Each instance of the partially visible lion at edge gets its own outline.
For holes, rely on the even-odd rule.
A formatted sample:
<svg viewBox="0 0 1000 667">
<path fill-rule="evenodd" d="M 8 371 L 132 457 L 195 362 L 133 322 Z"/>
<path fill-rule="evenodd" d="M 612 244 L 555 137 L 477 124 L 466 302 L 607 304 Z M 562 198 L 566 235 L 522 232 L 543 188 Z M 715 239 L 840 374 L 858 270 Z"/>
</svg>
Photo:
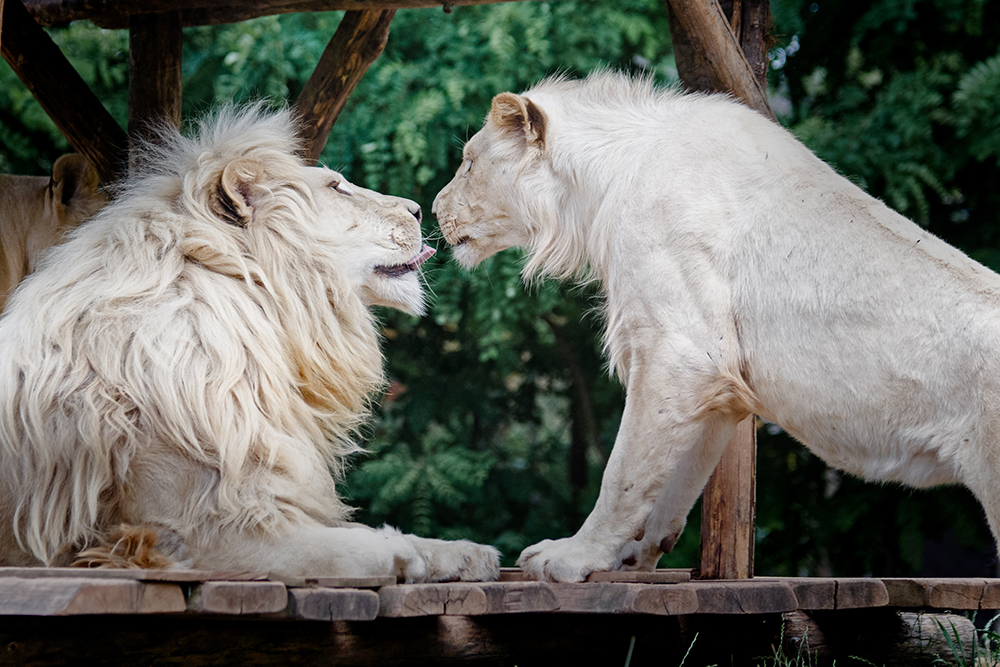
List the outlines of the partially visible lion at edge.
<svg viewBox="0 0 1000 667">
<path fill-rule="evenodd" d="M 349 454 L 358 450 L 354 431 L 367 414 L 369 396 L 383 385 L 382 359 L 371 305 L 386 305 L 417 314 L 424 308 L 417 267 L 434 252 L 420 240 L 420 209 L 414 202 L 358 188 L 330 169 L 305 166 L 299 158 L 294 124 L 289 114 L 257 108 L 227 109 L 203 121 L 191 139 L 165 131 L 162 146 L 146 146 L 142 170 L 123 185 L 115 201 L 46 256 L 38 270 L 15 291 L 0 322 L 0 563 L 11 566 L 67 565 L 79 556 L 85 565 L 181 567 L 350 577 L 395 576 L 399 581 L 492 580 L 498 577 L 498 551 L 469 542 L 433 540 L 353 523 L 334 486 Z"/>
<path fill-rule="evenodd" d="M 595 508 L 575 535 L 528 546 L 517 561 L 531 578 L 575 582 L 595 571 L 651 569 L 674 544 L 739 421 L 753 413 L 777 423 L 831 465 L 863 478 L 920 487 L 958 483 L 966 485 L 982 504 L 995 538 L 1000 536 L 1000 277 L 875 199 L 830 168 L 779 125 L 725 95 L 686 95 L 620 74 L 601 72 L 579 82 L 552 78 L 521 94 L 496 95 L 483 129 L 467 142 L 457 176 L 438 194 L 433 209 L 458 261 L 468 267 L 512 245 L 528 249 L 525 277 L 543 275 L 599 281 L 605 297 L 606 351 L 626 390 L 626 405 Z"/>
</svg>

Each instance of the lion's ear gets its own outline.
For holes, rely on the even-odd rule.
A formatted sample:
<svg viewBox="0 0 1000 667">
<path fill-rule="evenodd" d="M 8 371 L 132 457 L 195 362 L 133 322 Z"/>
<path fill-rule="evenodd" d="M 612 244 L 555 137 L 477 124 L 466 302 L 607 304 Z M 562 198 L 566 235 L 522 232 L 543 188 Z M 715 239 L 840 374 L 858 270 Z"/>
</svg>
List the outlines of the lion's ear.
<svg viewBox="0 0 1000 667">
<path fill-rule="evenodd" d="M 243 158 L 230 161 L 224 169 L 217 185 L 216 192 L 211 203 L 213 212 L 230 223 L 244 227 L 252 221 L 254 204 L 265 191 L 259 184 L 264 174 L 263 166 L 259 161 Z"/>
<path fill-rule="evenodd" d="M 528 98 L 508 92 L 503 92 L 494 97 L 489 116 L 495 125 L 509 132 L 516 133 L 524 137 L 528 145 L 543 149 L 545 144 L 546 120 L 544 112 Z"/>
<path fill-rule="evenodd" d="M 73 153 L 60 156 L 53 165 L 51 180 L 54 194 L 59 202 L 65 206 L 70 207 L 74 199 L 97 192 L 98 188 L 98 175 L 84 155 Z"/>
</svg>

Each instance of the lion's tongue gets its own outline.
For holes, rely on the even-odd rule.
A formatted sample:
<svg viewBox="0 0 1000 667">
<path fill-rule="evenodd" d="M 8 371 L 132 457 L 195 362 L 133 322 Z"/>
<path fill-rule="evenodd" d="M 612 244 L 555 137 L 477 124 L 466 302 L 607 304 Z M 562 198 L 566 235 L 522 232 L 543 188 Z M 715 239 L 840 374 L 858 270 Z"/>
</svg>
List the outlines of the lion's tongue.
<svg viewBox="0 0 1000 667">
<path fill-rule="evenodd" d="M 426 244 L 422 244 L 421 248 L 417 255 L 410 260 L 406 265 L 408 268 L 415 269 L 417 268 L 428 259 L 435 254 L 436 250 L 428 245 Z"/>
</svg>

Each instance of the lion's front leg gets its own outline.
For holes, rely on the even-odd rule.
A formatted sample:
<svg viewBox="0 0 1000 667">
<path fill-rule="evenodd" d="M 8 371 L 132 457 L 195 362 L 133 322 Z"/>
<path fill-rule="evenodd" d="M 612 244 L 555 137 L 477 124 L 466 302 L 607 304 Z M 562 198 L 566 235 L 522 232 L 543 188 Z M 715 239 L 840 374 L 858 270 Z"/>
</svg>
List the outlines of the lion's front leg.
<svg viewBox="0 0 1000 667">
<path fill-rule="evenodd" d="M 669 400 L 675 400 L 677 395 L 667 397 L 662 393 L 630 392 L 618 436 L 602 480 L 600 495 L 594 509 L 575 536 L 557 540 L 545 540 L 523 551 L 517 563 L 534 579 L 567 582 L 581 582 L 592 572 L 653 567 L 661 551 L 669 551 L 682 530 L 689 512 L 718 462 L 739 418 L 735 415 L 718 411 L 702 412 L 697 419 L 684 419 L 691 409 L 669 406 Z"/>
<path fill-rule="evenodd" d="M 357 523 L 334 527 L 314 525 L 296 527 L 279 535 L 266 535 L 243 532 L 228 532 L 209 538 L 205 535 L 194 541 L 194 567 L 198 569 L 242 569 L 271 572 L 283 576 L 368 577 L 394 577 L 397 581 L 408 583 L 459 580 L 495 580 L 499 573 L 499 554 L 495 548 L 466 541 L 433 540 L 405 534 L 387 525 L 377 530 Z"/>
</svg>

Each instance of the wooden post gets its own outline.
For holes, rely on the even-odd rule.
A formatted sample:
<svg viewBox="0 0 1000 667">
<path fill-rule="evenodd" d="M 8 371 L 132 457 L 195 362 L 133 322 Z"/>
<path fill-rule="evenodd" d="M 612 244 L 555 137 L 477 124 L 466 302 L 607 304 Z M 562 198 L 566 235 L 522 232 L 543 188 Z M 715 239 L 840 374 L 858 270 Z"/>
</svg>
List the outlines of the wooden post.
<svg viewBox="0 0 1000 667">
<path fill-rule="evenodd" d="M 152 138 L 151 128 L 167 122 L 179 129 L 181 121 L 181 82 L 182 34 L 179 11 L 133 15 L 129 18 L 129 107 L 128 130 L 131 141 Z M 129 155 L 131 164 L 134 155 Z"/>
<path fill-rule="evenodd" d="M 722 459 L 703 491 L 700 560 L 700 579 L 744 579 L 753 577 L 755 525 L 755 484 L 756 440 L 755 417 L 751 415 L 738 424 L 734 435 L 727 447 Z"/>
<path fill-rule="evenodd" d="M 768 0 L 725 0 L 729 17 L 717 0 L 665 0 L 679 76 L 686 87 L 692 90 L 730 92 L 761 113 L 774 118 L 766 97 L 767 46 L 766 38 L 770 14 Z M 701 562 L 700 576 L 705 579 L 739 579 L 753 577 L 755 518 L 755 481 L 756 441 L 755 418 L 752 414 L 739 424 L 702 496 Z"/>
<path fill-rule="evenodd" d="M 3 22 L 5 29 L 0 49 L 8 63 L 77 152 L 84 154 L 99 173 L 103 183 L 110 183 L 123 173 L 123 160 L 128 141 L 126 134 L 108 112 L 61 52 L 58 47 L 30 15 L 20 0 L 6 0 L 3 4 Z"/>
<path fill-rule="evenodd" d="M 302 121 L 301 133 L 305 142 L 303 156 L 313 164 L 318 160 L 333 124 L 346 103 L 348 97 L 371 64 L 382 53 L 388 37 L 390 24 L 396 10 L 392 9 L 347 11 L 323 54 L 315 70 L 301 92 L 294 106 Z"/>
</svg>

